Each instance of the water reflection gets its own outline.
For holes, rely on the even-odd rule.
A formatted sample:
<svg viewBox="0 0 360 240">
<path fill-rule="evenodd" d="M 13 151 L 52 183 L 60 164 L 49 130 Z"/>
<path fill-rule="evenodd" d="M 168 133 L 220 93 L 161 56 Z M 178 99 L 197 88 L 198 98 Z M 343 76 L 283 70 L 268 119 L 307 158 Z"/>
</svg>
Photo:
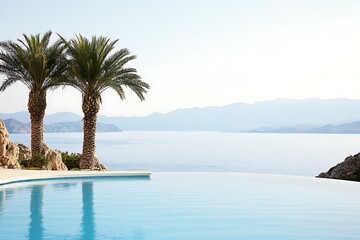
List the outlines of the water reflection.
<svg viewBox="0 0 360 240">
<path fill-rule="evenodd" d="M 81 225 L 82 229 L 82 239 L 90 240 L 95 239 L 95 234 L 96 234 L 95 230 L 94 213 L 93 192 L 93 182 L 83 182 L 82 185 L 82 221 Z"/>
<path fill-rule="evenodd" d="M 76 186 L 77 185 L 76 181 L 75 183 L 68 183 L 62 182 L 64 183 L 56 183 L 52 185 L 52 188 L 56 190 L 60 190 L 62 191 L 70 189 Z"/>
<path fill-rule="evenodd" d="M 14 195 L 14 189 L 1 189 L 0 192 L 0 214 L 2 213 L 5 208 L 7 201 L 13 197 Z"/>
<path fill-rule="evenodd" d="M 2 212 L 6 203 L 6 194 L 5 190 L 1 190 L 0 193 L 0 213 Z"/>
<path fill-rule="evenodd" d="M 87 179 L 84 181 L 70 181 L 58 182 L 46 185 L 34 185 L 30 184 L 22 187 L 0 189 L 0 216 L 5 216 L 1 219 L 15 219 L 19 217 L 15 215 L 11 215 L 15 210 L 11 208 L 12 205 L 6 204 L 9 199 L 15 200 L 16 204 L 23 202 L 25 205 L 20 206 L 29 206 L 29 209 L 21 209 L 21 212 L 27 214 L 28 210 L 30 213 L 24 223 L 26 227 L 18 232 L 30 240 L 39 240 L 46 239 L 56 236 L 60 239 L 65 239 L 69 236 L 64 232 L 57 228 L 53 228 L 53 224 L 62 223 L 54 221 L 57 215 L 52 214 L 64 214 L 60 211 L 56 210 L 50 212 L 52 215 L 48 217 L 49 212 L 47 209 L 48 204 L 57 206 L 66 207 L 67 201 L 71 204 L 75 204 L 78 206 L 76 211 L 69 212 L 73 216 L 68 216 L 75 221 L 77 228 L 69 230 L 68 232 L 74 231 L 78 238 L 82 239 L 91 240 L 96 239 L 96 235 L 100 235 L 104 234 L 101 227 L 102 223 L 96 223 L 95 214 L 96 210 L 94 193 L 97 189 L 93 179 Z M 139 230 L 132 231 L 127 228 L 125 232 L 117 232 L 118 239 L 145 239 L 143 232 Z M 150 177 L 126 177 L 118 179 L 117 183 L 124 181 L 150 181 Z M 22 199 L 18 193 L 24 190 L 26 197 Z M 82 204 L 82 211 L 80 212 L 80 200 Z M 5 226 L 4 222 L 0 221 L 0 225 Z M 101 230 L 96 232 L 96 225 Z M 2 233 L 0 233 L 0 240 L 3 238 Z M 60 197 L 63 193 L 66 198 Z M 101 208 L 98 213 L 101 217 Z M 95 183 L 103 181 L 98 179 Z M 5 211 L 9 207 L 10 211 Z M 46 226 L 51 226 L 48 230 Z M 109 184 L 113 184 L 109 180 Z M 80 217 L 82 221 L 79 223 Z M 51 220 L 48 224 L 47 220 Z M 14 230 L 10 229 L 10 232 Z M 57 193 L 59 191 L 62 193 Z"/>
<path fill-rule="evenodd" d="M 28 231 L 28 238 L 32 240 L 33 239 L 39 240 L 43 239 L 43 234 L 44 230 L 43 225 L 43 217 L 42 213 L 43 201 L 43 190 L 44 186 L 42 185 L 36 185 L 38 186 L 33 186 L 31 190 L 30 209 L 30 222 Z"/>
</svg>

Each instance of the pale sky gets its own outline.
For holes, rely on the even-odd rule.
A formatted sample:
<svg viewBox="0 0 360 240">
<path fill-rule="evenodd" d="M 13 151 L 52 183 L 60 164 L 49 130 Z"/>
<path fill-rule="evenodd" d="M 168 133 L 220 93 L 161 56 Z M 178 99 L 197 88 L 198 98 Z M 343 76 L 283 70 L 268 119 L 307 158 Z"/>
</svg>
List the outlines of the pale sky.
<svg viewBox="0 0 360 240">
<path fill-rule="evenodd" d="M 152 85 L 145 102 L 140 102 L 131 91 L 126 91 L 127 99 L 122 102 L 113 91 L 104 92 L 100 114 L 112 116 L 142 116 L 157 112 L 165 113 L 180 108 L 212 106 L 219 106 L 237 102 L 245 102 L 250 103 L 278 98 L 287 98 L 300 99 L 314 97 L 326 99 L 342 97 L 360 99 L 360 1 L 340 0 L 286 0 L 282 1 L 270 0 L 151 0 L 104 0 L 100 1 L 80 0 L 51 1 L 47 0 L 0 0 L 0 41 L 22 38 L 22 33 L 30 34 L 45 33 L 48 29 L 69 39 L 79 33 L 85 36 L 102 35 L 118 40 L 117 49 L 127 47 L 138 59 L 129 63 L 129 67 L 136 67 L 143 80 Z M 81 114 L 81 95 L 75 90 L 68 88 L 49 92 L 47 114 L 62 111 L 68 111 Z M 7 113 L 27 110 L 28 90 L 20 83 L 12 86 L 0 95 L 0 112 Z M 53 40 L 58 39 L 54 33 Z"/>
</svg>

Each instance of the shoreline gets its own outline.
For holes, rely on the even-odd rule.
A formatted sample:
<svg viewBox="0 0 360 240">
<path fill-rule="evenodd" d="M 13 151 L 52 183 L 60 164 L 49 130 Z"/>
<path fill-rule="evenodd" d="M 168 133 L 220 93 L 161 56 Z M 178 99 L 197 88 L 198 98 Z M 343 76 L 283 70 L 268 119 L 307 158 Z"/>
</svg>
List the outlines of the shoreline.
<svg viewBox="0 0 360 240">
<path fill-rule="evenodd" d="M 9 184 L 14 183 L 30 181 L 43 180 L 47 180 L 63 178 L 73 178 L 96 177 L 150 177 L 152 171 L 142 171 L 138 170 L 130 171 L 64 171 L 42 170 L 29 170 L 7 169 L 0 169 L 0 186 Z"/>
</svg>

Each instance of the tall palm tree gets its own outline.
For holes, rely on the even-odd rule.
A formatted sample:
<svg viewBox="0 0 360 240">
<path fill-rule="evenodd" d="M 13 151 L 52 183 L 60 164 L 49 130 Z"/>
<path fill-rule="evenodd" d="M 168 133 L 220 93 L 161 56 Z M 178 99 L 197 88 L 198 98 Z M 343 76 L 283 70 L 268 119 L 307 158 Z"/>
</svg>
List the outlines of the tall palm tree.
<svg viewBox="0 0 360 240">
<path fill-rule="evenodd" d="M 27 36 L 23 34 L 25 41 L 18 39 L 18 43 L 11 41 L 0 42 L 0 73 L 4 74 L 6 78 L 2 83 L 0 87 L 0 91 L 3 91 L 16 82 L 21 82 L 26 85 L 29 90 L 28 109 L 31 121 L 31 149 L 33 155 L 41 152 L 43 141 L 43 122 L 46 106 L 46 94 L 47 90 L 56 88 L 61 85 L 61 79 L 66 72 L 67 65 L 64 53 L 64 48 L 61 39 L 50 45 L 51 31 L 47 31 L 41 38 L 39 34 Z"/>
<path fill-rule="evenodd" d="M 73 87 L 79 90 L 82 95 L 82 108 L 84 115 L 83 124 L 84 135 L 82 156 L 80 160 L 80 169 L 94 169 L 97 162 L 94 155 L 95 151 L 95 139 L 97 115 L 99 111 L 101 102 L 101 93 L 108 89 L 114 89 L 121 99 L 125 99 L 124 86 L 131 90 L 142 100 L 144 100 L 144 95 L 150 87 L 147 83 L 143 82 L 138 74 L 136 69 L 125 67 L 125 64 L 137 57 L 130 54 L 129 49 L 122 49 L 111 54 L 111 52 L 114 48 L 115 44 L 118 40 L 112 41 L 109 38 L 101 36 L 97 37 L 95 36 L 90 40 L 80 35 L 68 42 L 62 38 L 67 50 L 66 50 L 69 68 L 68 77 L 65 84 Z"/>
</svg>

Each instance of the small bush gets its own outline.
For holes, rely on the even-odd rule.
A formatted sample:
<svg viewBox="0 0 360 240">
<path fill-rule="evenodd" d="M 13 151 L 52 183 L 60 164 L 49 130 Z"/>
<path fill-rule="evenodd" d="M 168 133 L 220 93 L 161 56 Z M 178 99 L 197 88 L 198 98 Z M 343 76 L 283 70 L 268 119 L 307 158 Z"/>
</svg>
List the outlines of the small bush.
<svg viewBox="0 0 360 240">
<path fill-rule="evenodd" d="M 36 154 L 27 159 L 20 158 L 19 161 L 20 165 L 25 168 L 35 168 L 42 169 L 43 167 L 47 168 L 50 162 L 48 157 L 42 154 Z"/>
<path fill-rule="evenodd" d="M 74 168 L 70 169 L 70 171 L 80 171 L 82 169 L 78 168 Z"/>
<path fill-rule="evenodd" d="M 30 163 L 29 159 L 25 159 L 23 156 L 19 156 L 19 160 L 18 161 L 21 167 L 24 168 L 28 168 L 30 167 Z"/>
<path fill-rule="evenodd" d="M 31 167 L 39 168 L 46 167 L 49 165 L 49 161 L 50 162 L 48 157 L 42 154 L 36 154 L 34 155 L 29 159 L 31 163 L 30 164 Z"/>
<path fill-rule="evenodd" d="M 61 152 L 62 160 L 65 165 L 66 165 L 69 170 L 74 169 L 79 169 L 80 161 L 80 154 L 72 153 L 69 154 L 68 152 Z"/>
</svg>

